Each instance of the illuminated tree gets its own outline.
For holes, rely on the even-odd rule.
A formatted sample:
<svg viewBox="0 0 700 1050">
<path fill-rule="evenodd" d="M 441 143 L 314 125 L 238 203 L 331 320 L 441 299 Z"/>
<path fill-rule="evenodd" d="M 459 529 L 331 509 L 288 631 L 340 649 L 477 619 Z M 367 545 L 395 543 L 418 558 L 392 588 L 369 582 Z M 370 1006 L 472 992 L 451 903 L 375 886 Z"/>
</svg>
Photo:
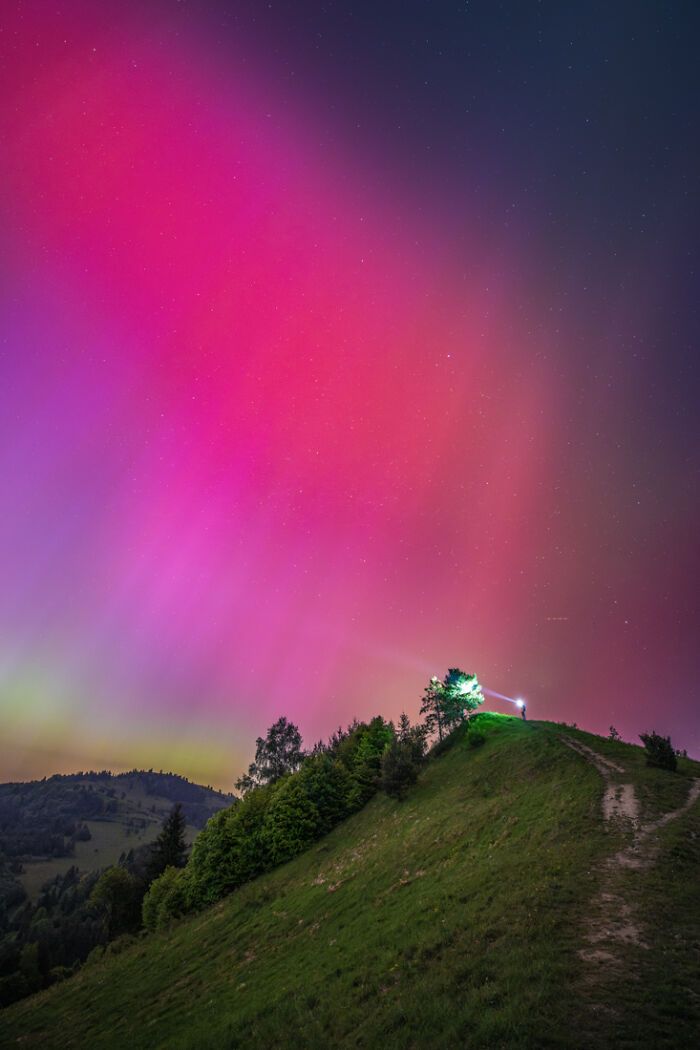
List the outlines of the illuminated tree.
<svg viewBox="0 0 700 1050">
<path fill-rule="evenodd" d="M 449 732 L 483 702 L 483 694 L 476 675 L 464 672 L 458 668 L 451 668 L 442 682 L 434 675 L 425 690 L 420 713 L 425 716 L 425 730 L 431 734 L 437 732 L 440 741 L 445 733 Z"/>
<path fill-rule="evenodd" d="M 458 668 L 450 668 L 443 682 L 445 698 L 445 723 L 451 727 L 462 721 L 483 702 L 484 698 L 480 685 L 475 674 L 471 674 L 464 672 Z"/>
</svg>

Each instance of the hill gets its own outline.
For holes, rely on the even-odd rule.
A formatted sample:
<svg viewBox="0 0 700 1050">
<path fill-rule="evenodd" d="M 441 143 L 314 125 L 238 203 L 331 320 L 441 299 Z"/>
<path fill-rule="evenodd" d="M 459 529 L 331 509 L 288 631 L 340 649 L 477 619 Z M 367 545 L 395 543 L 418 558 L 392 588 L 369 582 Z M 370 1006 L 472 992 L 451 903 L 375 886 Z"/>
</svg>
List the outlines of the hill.
<svg viewBox="0 0 700 1050">
<path fill-rule="evenodd" d="M 6 867 L 24 889 L 29 899 L 34 900 L 45 883 L 75 866 L 81 872 L 90 872 L 116 863 L 121 854 L 153 842 L 174 803 L 181 803 L 188 825 L 188 838 L 191 842 L 197 832 L 215 812 L 231 803 L 231 797 L 171 773 L 136 770 L 116 775 L 107 771 L 58 775 L 39 781 L 0 784 L 0 858 L 4 858 Z"/>
<path fill-rule="evenodd" d="M 557 725 L 481 713 L 477 722 L 486 739 L 482 747 L 470 748 L 466 733 L 458 729 L 444 755 L 430 762 L 403 803 L 379 796 L 296 859 L 249 883 L 212 908 L 175 924 L 170 931 L 143 937 L 117 954 L 117 946 L 67 981 L 3 1011 L 0 1045 L 51 1048 L 218 1050 L 231 1047 L 562 1047 L 692 1046 L 699 1022 L 700 862 L 700 807 L 696 799 L 700 764 L 682 759 L 676 775 L 646 767 L 641 749 Z"/>
</svg>

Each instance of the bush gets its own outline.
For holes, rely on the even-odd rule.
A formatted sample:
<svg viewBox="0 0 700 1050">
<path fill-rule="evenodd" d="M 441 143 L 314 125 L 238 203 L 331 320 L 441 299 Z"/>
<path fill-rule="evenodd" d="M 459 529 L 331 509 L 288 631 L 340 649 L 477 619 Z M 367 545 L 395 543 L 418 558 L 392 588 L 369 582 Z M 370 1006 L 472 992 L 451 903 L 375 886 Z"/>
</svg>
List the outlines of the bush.
<svg viewBox="0 0 700 1050">
<path fill-rule="evenodd" d="M 84 965 L 93 965 L 103 960 L 105 953 L 105 948 L 104 944 L 98 944 L 89 952 Z"/>
<path fill-rule="evenodd" d="M 49 972 L 48 978 L 50 983 L 52 984 L 61 982 L 71 976 L 74 971 L 72 967 L 61 965 L 52 968 Z"/>
<path fill-rule="evenodd" d="M 471 748 L 476 748 L 481 746 L 485 743 L 486 739 L 485 735 L 478 730 L 474 729 L 469 732 L 467 736 L 468 743 Z"/>
<path fill-rule="evenodd" d="M 647 766 L 675 771 L 677 767 L 677 758 L 669 737 L 664 737 L 653 732 L 649 734 L 641 734 L 640 736 L 646 751 L 646 762 Z"/>
<path fill-rule="evenodd" d="M 186 873 L 186 869 L 168 867 L 151 885 L 143 900 L 142 913 L 143 925 L 151 932 L 169 925 L 171 921 L 184 915 L 190 910 L 190 896 Z"/>
</svg>

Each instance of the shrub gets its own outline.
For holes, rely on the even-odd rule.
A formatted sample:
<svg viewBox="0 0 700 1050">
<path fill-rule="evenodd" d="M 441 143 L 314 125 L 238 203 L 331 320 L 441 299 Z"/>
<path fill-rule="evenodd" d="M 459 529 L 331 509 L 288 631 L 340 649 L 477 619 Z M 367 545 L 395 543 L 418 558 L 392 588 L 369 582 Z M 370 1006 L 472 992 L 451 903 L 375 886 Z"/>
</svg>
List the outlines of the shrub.
<svg viewBox="0 0 700 1050">
<path fill-rule="evenodd" d="M 486 739 L 485 735 L 478 730 L 474 729 L 468 733 L 467 738 L 468 743 L 471 748 L 476 748 L 481 746 L 485 743 Z"/>
<path fill-rule="evenodd" d="M 189 886 L 186 870 L 169 866 L 151 885 L 143 900 L 142 915 L 144 926 L 151 931 L 164 928 L 173 920 L 182 916 L 191 910 Z"/>
<path fill-rule="evenodd" d="M 664 737 L 653 732 L 649 734 L 641 734 L 640 736 L 646 751 L 646 762 L 647 766 L 675 771 L 677 767 L 677 758 L 669 737 Z"/>
<path fill-rule="evenodd" d="M 105 948 L 104 944 L 98 944 L 89 952 L 84 965 L 92 965 L 98 963 L 104 958 L 105 952 Z"/>
<path fill-rule="evenodd" d="M 73 968 L 65 965 L 60 965 L 52 968 L 49 972 L 48 978 L 50 983 L 59 983 L 73 974 Z"/>
</svg>

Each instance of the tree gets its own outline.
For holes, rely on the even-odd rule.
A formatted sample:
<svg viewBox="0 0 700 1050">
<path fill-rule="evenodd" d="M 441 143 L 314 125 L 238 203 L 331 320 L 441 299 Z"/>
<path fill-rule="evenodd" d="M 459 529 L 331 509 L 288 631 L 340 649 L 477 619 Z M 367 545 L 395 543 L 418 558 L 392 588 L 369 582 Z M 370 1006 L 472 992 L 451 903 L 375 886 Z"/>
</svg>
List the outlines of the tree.
<svg viewBox="0 0 700 1050">
<path fill-rule="evenodd" d="M 143 925 L 150 931 L 165 927 L 170 921 L 183 915 L 189 910 L 187 869 L 168 867 L 151 885 L 143 899 L 142 910 Z"/>
<path fill-rule="evenodd" d="M 448 726 L 453 727 L 458 723 L 465 720 L 469 713 L 483 703 L 484 697 L 476 675 L 464 672 L 458 668 L 450 668 L 444 680 L 445 702 L 445 721 Z"/>
<path fill-rule="evenodd" d="M 318 814 L 318 835 L 325 834 L 349 813 L 349 799 L 353 784 L 351 776 L 345 765 L 325 751 L 307 759 L 297 775 L 309 799 L 316 807 Z"/>
<path fill-rule="evenodd" d="M 404 712 L 400 717 L 396 733 L 397 739 L 408 746 L 414 761 L 419 766 L 424 760 L 427 748 L 426 730 L 424 726 L 417 724 L 412 726 L 408 717 Z"/>
<path fill-rule="evenodd" d="M 420 712 L 424 717 L 424 723 L 427 733 L 431 735 L 437 732 L 439 740 L 443 740 L 443 706 L 444 686 L 436 676 L 432 676 L 428 685 L 425 689 L 421 705 Z"/>
<path fill-rule="evenodd" d="M 177 803 L 166 820 L 160 833 L 153 846 L 147 869 L 147 878 L 150 883 L 165 871 L 167 867 L 180 868 L 185 862 L 186 847 L 185 836 L 186 823 L 181 804 Z"/>
<path fill-rule="evenodd" d="M 297 855 L 309 846 L 317 836 L 319 820 L 318 809 L 308 796 L 300 777 L 291 776 L 282 780 L 276 789 L 266 813 L 262 832 L 262 836 L 272 864 L 282 863 Z"/>
<path fill-rule="evenodd" d="M 141 916 L 141 904 L 144 888 L 142 883 L 123 868 L 113 867 L 107 869 L 99 878 L 94 887 L 90 896 L 90 903 L 101 911 L 105 915 L 109 940 L 122 934 L 139 928 Z"/>
<path fill-rule="evenodd" d="M 649 734 L 641 734 L 640 736 L 647 753 L 646 762 L 648 766 L 674 771 L 677 767 L 677 757 L 671 743 L 670 737 L 664 737 L 653 732 Z"/>
<path fill-rule="evenodd" d="M 411 730 L 410 720 L 404 711 L 401 713 L 396 729 L 396 736 L 398 740 L 403 741 L 409 737 Z"/>
<path fill-rule="evenodd" d="M 260 784 L 272 784 L 288 773 L 294 772 L 300 767 L 305 755 L 302 749 L 302 738 L 298 727 L 284 717 L 280 717 L 269 729 L 265 738 L 257 737 L 255 760 L 250 765 L 247 772 L 236 783 L 236 788 L 244 794 Z"/>
<path fill-rule="evenodd" d="M 395 738 L 387 745 L 381 758 L 381 771 L 380 786 L 385 793 L 399 799 L 403 799 L 409 787 L 416 782 L 420 768 L 424 760 L 427 746 L 425 726 L 412 726 L 407 715 L 403 712 L 399 719 Z"/>
<path fill-rule="evenodd" d="M 354 782 L 349 795 L 349 804 L 351 809 L 360 809 L 376 791 L 380 780 L 382 754 L 394 738 L 394 727 L 380 716 L 376 716 L 367 725 L 361 724 L 355 729 L 346 742 L 352 746 L 350 771 Z"/>
<path fill-rule="evenodd" d="M 469 712 L 475 710 L 483 701 L 484 697 L 476 675 L 464 672 L 458 668 L 450 668 L 442 682 L 434 675 L 425 690 L 420 713 L 425 716 L 425 730 L 429 735 L 437 732 L 439 740 L 467 717 Z"/>
<path fill-rule="evenodd" d="M 273 786 L 260 786 L 230 808 L 221 810 L 212 817 L 195 841 L 187 869 L 189 876 L 192 901 L 196 907 L 212 903 L 239 886 L 257 876 L 269 866 L 267 847 L 262 831 L 266 813 L 276 790 Z"/>
</svg>

